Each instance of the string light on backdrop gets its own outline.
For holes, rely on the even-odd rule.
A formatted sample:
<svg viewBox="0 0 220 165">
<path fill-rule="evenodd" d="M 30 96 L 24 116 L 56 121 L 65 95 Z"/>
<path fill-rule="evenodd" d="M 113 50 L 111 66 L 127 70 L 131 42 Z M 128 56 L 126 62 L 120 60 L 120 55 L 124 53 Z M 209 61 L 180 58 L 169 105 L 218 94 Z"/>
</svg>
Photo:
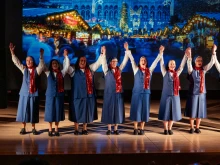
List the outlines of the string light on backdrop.
<svg viewBox="0 0 220 165">
<path fill-rule="evenodd" d="M 171 5 L 171 0 L 164 0 L 163 4 L 164 6 Z"/>
<path fill-rule="evenodd" d="M 103 4 L 103 0 L 93 0 L 92 3 L 92 12 L 94 15 L 95 11 L 96 4 L 101 4 L 102 5 Z"/>
</svg>

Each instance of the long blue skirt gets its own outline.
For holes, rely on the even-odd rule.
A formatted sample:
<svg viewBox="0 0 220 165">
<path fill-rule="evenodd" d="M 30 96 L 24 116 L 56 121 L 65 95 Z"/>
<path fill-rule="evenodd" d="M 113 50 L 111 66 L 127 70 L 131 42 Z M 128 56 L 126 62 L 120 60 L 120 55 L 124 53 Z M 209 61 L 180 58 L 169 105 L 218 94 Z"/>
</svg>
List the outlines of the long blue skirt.
<svg viewBox="0 0 220 165">
<path fill-rule="evenodd" d="M 32 97 L 26 96 L 21 96 L 21 94 L 19 98 L 18 109 L 17 114 L 16 121 L 20 122 L 31 123 L 38 123 L 39 121 L 39 100 L 38 96 L 30 96 Z"/>
<path fill-rule="evenodd" d="M 188 96 L 187 103 L 186 101 L 186 106 L 184 114 L 184 116 L 192 118 L 207 118 L 207 107 L 206 98 L 206 94 L 201 94 L 199 95 L 192 95 Z"/>
<path fill-rule="evenodd" d="M 72 100 L 69 111 L 69 120 L 73 122 L 82 123 L 89 123 L 93 122 L 93 121 L 98 119 L 97 114 L 97 106 L 96 97 L 93 95 L 92 97 L 82 98 L 76 98 Z"/>
<path fill-rule="evenodd" d="M 45 111 L 45 118 L 44 120 L 48 122 L 56 122 L 63 121 L 65 119 L 64 106 L 64 96 L 46 96 Z"/>
<path fill-rule="evenodd" d="M 105 94 L 104 97 L 102 113 L 101 123 L 102 122 L 106 124 L 119 124 L 124 122 L 125 116 L 124 102 L 123 95 L 120 93 L 115 93 L 111 94 Z"/>
<path fill-rule="evenodd" d="M 177 121 L 181 120 L 182 116 L 181 115 L 181 110 L 180 97 L 178 96 L 173 96 L 163 95 L 162 93 L 161 102 L 160 100 L 159 114 L 158 119 L 160 120 L 167 121 L 171 120 L 173 121 Z"/>
<path fill-rule="evenodd" d="M 131 105 L 130 116 L 130 120 L 140 122 L 148 122 L 149 120 L 150 104 L 150 94 L 144 93 L 134 93 L 132 94 Z"/>
</svg>

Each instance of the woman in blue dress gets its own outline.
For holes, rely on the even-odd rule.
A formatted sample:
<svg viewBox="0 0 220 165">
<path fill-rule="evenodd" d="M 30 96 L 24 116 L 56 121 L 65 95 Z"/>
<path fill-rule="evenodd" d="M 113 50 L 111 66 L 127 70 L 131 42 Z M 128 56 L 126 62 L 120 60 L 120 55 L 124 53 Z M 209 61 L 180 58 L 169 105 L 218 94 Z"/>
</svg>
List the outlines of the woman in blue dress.
<svg viewBox="0 0 220 165">
<path fill-rule="evenodd" d="M 164 49 L 162 45 L 159 49 L 160 52 L 157 57 L 149 68 L 148 69 L 148 64 L 147 60 L 145 56 L 140 57 L 139 65 L 137 66 L 132 55 L 130 50 L 128 50 L 128 45 L 126 42 L 125 46 L 126 52 L 131 61 L 132 66 L 134 74 L 134 87 L 133 87 L 131 103 L 130 118 L 134 123 L 134 130 L 133 134 L 136 135 L 144 135 L 144 130 L 145 122 L 149 122 L 150 102 L 150 96 L 151 92 L 150 89 L 150 85 L 152 74 L 163 53 Z M 140 123 L 140 130 L 138 133 L 138 123 Z"/>
<path fill-rule="evenodd" d="M 117 58 L 115 57 L 111 58 L 108 66 L 107 62 L 105 57 L 102 64 L 102 69 L 103 69 L 105 81 L 103 106 L 101 122 L 108 124 L 108 129 L 106 133 L 108 135 L 112 134 L 111 130 L 111 126 L 113 123 L 114 127 L 114 134 L 119 135 L 120 133 L 118 129 L 118 124 L 123 123 L 125 118 L 124 100 L 122 95 L 123 91 L 122 86 L 122 82 L 121 73 L 125 66 L 128 60 L 128 55 L 125 53 L 124 59 L 119 67 L 117 66 L 118 62 Z"/>
<path fill-rule="evenodd" d="M 211 60 L 206 66 L 203 66 L 203 60 L 201 56 L 196 57 L 195 61 L 195 65 L 193 68 L 192 66 L 191 49 L 189 48 L 187 53 L 188 55 L 187 65 L 188 67 L 188 73 L 191 77 L 192 81 L 191 82 L 191 90 L 191 95 L 189 95 L 186 104 L 186 106 L 184 115 L 189 118 L 190 124 L 190 128 L 189 133 L 193 134 L 194 132 L 197 133 L 201 133 L 200 127 L 201 119 L 207 117 L 207 111 L 206 94 L 205 75 L 209 69 L 210 70 L 215 61 L 218 67 L 218 65 L 216 61 L 216 49 L 218 48 L 214 44 L 213 48 Z M 194 122 L 196 119 L 196 127 L 194 130 Z"/>
<path fill-rule="evenodd" d="M 101 49 L 101 54 L 98 59 L 95 63 L 89 65 L 85 56 L 79 57 L 74 67 L 72 66 L 69 67 L 68 72 L 70 74 L 71 78 L 71 97 L 69 113 L 69 120 L 75 123 L 75 129 L 74 134 L 77 135 L 79 134 L 79 123 L 83 123 L 83 127 L 82 132 L 83 135 L 88 135 L 87 127 L 87 123 L 90 123 L 97 119 L 97 106 L 94 79 L 94 72 L 101 66 L 102 60 L 104 56 L 106 51 L 104 45 Z"/>
<path fill-rule="evenodd" d="M 21 135 L 27 134 L 26 129 L 26 123 L 31 123 L 32 125 L 32 132 L 34 135 L 38 134 L 37 130 L 35 128 L 35 124 L 40 122 L 39 121 L 39 100 L 38 91 L 39 81 L 39 77 L 42 72 L 44 68 L 44 62 L 43 57 L 44 51 L 41 47 L 40 52 L 40 62 L 38 66 L 37 67 L 33 57 L 31 56 L 27 56 L 26 59 L 26 65 L 23 65 L 15 55 L 14 51 L 15 47 L 11 42 L 9 46 L 9 47 L 11 54 L 13 63 L 20 69 L 23 75 L 23 79 L 21 88 L 19 94 L 18 110 L 17 113 L 16 121 L 21 122 L 22 122 L 22 127 L 23 127 L 20 132 Z"/>
<path fill-rule="evenodd" d="M 179 67 L 177 70 L 175 70 L 176 66 L 176 64 L 174 60 L 170 60 L 168 63 L 168 67 L 167 69 L 164 65 L 163 55 L 161 58 L 160 61 L 161 70 L 163 77 L 163 87 L 161 97 L 159 110 L 159 114 L 158 118 L 159 120 L 163 120 L 164 130 L 164 134 L 167 135 L 172 135 L 173 133 L 172 128 L 174 121 L 178 121 L 182 118 L 181 115 L 181 108 L 179 92 L 180 86 L 179 76 L 183 70 L 186 62 L 187 58 L 186 54 L 185 54 Z"/>
<path fill-rule="evenodd" d="M 48 136 L 60 136 L 60 134 L 58 130 L 59 122 L 64 120 L 65 118 L 64 105 L 64 77 L 69 68 L 70 64 L 68 56 L 68 52 L 65 48 L 63 56 L 64 55 L 63 69 L 61 70 L 60 66 L 59 65 L 59 61 L 53 58 L 50 62 L 49 68 L 48 70 L 45 65 L 45 69 L 45 73 L 47 77 L 47 87 L 46 91 L 45 114 L 45 121 L 49 123 L 49 127 Z M 52 123 L 55 122 L 55 132 L 53 135 L 52 128 Z"/>
</svg>

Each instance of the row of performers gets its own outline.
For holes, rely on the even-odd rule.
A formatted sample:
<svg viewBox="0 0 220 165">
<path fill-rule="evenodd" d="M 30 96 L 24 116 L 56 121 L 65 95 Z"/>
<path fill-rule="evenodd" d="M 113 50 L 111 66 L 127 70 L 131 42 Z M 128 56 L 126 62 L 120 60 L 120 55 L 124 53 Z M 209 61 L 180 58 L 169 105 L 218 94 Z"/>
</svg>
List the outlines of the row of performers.
<svg viewBox="0 0 220 165">
<path fill-rule="evenodd" d="M 59 122 L 65 120 L 64 103 L 64 77 L 66 73 L 70 74 L 72 80 L 71 87 L 71 99 L 69 113 L 69 120 L 74 122 L 75 128 L 74 134 L 79 135 L 79 123 L 83 123 L 82 134 L 88 135 L 87 124 L 92 122 L 97 119 L 97 107 L 95 90 L 94 85 L 94 73 L 101 65 L 104 73 L 105 83 L 103 104 L 101 122 L 108 124 L 107 135 L 114 134 L 119 135 L 118 124 L 123 123 L 125 119 L 125 114 L 121 74 L 122 70 L 130 58 L 134 75 L 134 85 L 132 95 L 130 113 L 130 118 L 134 123 L 134 135 L 144 135 L 144 131 L 145 123 L 149 121 L 150 101 L 150 84 L 153 71 L 159 61 L 163 78 L 163 86 L 159 109 L 158 119 L 163 121 L 164 127 L 164 135 L 173 135 L 172 127 L 174 122 L 181 120 L 181 109 L 179 91 L 180 86 L 179 77 L 186 63 L 187 63 L 188 72 L 191 78 L 191 84 L 190 88 L 191 94 L 187 100 L 186 107 L 184 115 L 189 117 L 190 125 L 189 133 L 201 133 L 200 126 L 201 119 L 207 117 L 205 75 L 210 68 L 215 64 L 220 73 L 220 65 L 216 57 L 217 46 L 213 45 L 211 61 L 204 67 L 202 57 L 198 56 L 195 60 L 195 67 L 192 67 L 191 49 L 187 48 L 184 56 L 178 69 L 176 69 L 176 64 L 174 60 L 168 61 L 168 68 L 165 67 L 163 58 L 164 46 L 160 46 L 158 55 L 149 68 L 146 57 L 141 57 L 138 66 L 135 62 L 130 50 L 127 42 L 124 43 L 125 55 L 122 62 L 119 67 L 117 58 L 112 58 L 108 65 L 106 59 L 106 50 L 105 46 L 101 46 L 101 53 L 98 59 L 95 63 L 88 65 L 87 61 L 85 57 L 79 57 L 74 67 L 70 66 L 70 62 L 68 56 L 68 51 L 64 49 L 64 55 L 63 68 L 61 71 L 58 60 L 52 59 L 48 68 L 46 68 L 43 58 L 44 50 L 40 48 L 40 62 L 38 66 L 35 65 L 34 60 L 31 56 L 27 56 L 26 61 L 26 66 L 20 63 L 19 59 L 14 54 L 15 47 L 11 42 L 9 46 L 11 52 L 12 60 L 16 66 L 20 69 L 23 74 L 23 80 L 20 92 L 16 121 L 22 122 L 22 128 L 19 134 L 26 134 L 26 123 L 32 123 L 32 132 L 34 135 L 39 134 L 35 128 L 35 124 L 39 122 L 39 116 L 38 79 L 40 74 L 44 71 L 47 77 L 47 83 L 45 109 L 45 121 L 49 123 L 49 127 L 48 136 L 60 136 L 58 128 Z M 52 123 L 55 122 L 55 130 L 53 133 Z M 113 124 L 114 130 L 111 129 Z"/>
</svg>

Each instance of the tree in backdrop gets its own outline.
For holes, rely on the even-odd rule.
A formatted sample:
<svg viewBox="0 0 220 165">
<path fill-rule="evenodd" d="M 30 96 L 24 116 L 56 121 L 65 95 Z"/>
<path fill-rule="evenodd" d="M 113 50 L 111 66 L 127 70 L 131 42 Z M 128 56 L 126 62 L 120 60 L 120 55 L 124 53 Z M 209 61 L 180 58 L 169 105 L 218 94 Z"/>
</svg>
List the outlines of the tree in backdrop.
<svg viewBox="0 0 220 165">
<path fill-rule="evenodd" d="M 123 2 L 121 10 L 121 12 L 120 25 L 119 25 L 122 31 L 123 30 L 124 32 L 128 32 L 128 7 L 126 3 L 124 2 Z"/>
</svg>

